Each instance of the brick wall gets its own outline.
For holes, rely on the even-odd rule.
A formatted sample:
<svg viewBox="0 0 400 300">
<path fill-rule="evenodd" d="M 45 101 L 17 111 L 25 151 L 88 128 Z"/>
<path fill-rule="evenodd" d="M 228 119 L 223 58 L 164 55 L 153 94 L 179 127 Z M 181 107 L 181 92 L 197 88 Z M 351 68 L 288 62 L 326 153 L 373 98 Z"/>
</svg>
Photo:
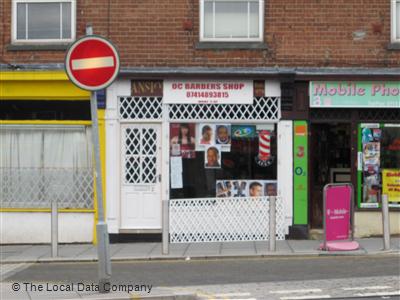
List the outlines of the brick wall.
<svg viewBox="0 0 400 300">
<path fill-rule="evenodd" d="M 195 45 L 199 40 L 199 0 L 77 0 L 77 37 L 83 36 L 87 22 L 93 25 L 94 33 L 108 37 L 116 44 L 120 52 L 123 67 L 186 66 L 239 67 L 285 66 L 289 67 L 302 66 L 325 67 L 400 67 L 400 50 L 386 50 L 390 40 L 390 0 L 299 0 L 293 1 L 265 0 L 265 22 L 264 37 L 268 50 L 196 50 Z M 63 62 L 65 51 L 9 51 L 5 48 L 11 42 L 11 0 L 1 0 L 1 5 L 1 57 L 2 62 L 15 63 L 34 63 Z M 357 33 L 365 36 L 357 40 Z"/>
</svg>

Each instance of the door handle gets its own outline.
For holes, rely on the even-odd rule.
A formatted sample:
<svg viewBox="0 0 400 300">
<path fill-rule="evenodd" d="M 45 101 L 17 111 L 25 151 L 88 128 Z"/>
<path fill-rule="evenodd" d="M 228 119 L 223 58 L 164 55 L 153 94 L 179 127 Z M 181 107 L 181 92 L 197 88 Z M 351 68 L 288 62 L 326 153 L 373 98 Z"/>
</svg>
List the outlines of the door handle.
<svg viewBox="0 0 400 300">
<path fill-rule="evenodd" d="M 158 181 L 161 182 L 161 174 L 159 174 L 158 177 Z"/>
</svg>

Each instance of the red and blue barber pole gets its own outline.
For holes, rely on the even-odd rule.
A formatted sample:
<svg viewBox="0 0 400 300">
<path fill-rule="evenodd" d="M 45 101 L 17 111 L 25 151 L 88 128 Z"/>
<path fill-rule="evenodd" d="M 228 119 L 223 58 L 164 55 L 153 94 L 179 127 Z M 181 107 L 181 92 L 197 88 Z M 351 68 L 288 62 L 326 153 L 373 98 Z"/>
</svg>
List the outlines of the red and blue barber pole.
<svg viewBox="0 0 400 300">
<path fill-rule="evenodd" d="M 271 131 L 269 130 L 261 130 L 259 133 L 259 153 L 257 157 L 256 158 L 256 163 L 260 166 L 266 167 L 267 166 L 271 165 L 273 161 L 273 157 L 271 157 Z"/>
</svg>

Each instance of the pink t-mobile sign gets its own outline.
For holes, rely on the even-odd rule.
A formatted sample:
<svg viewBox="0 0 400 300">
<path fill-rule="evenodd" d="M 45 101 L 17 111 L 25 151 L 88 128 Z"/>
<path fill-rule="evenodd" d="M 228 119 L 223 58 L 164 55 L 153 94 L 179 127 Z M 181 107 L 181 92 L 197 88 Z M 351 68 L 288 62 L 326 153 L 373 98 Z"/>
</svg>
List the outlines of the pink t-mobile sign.
<svg viewBox="0 0 400 300">
<path fill-rule="evenodd" d="M 326 187 L 325 192 L 325 227 L 326 241 L 330 241 L 341 240 L 349 239 L 350 227 L 351 210 L 352 196 L 352 189 L 350 185 L 341 185 L 339 186 L 331 185 Z"/>
</svg>

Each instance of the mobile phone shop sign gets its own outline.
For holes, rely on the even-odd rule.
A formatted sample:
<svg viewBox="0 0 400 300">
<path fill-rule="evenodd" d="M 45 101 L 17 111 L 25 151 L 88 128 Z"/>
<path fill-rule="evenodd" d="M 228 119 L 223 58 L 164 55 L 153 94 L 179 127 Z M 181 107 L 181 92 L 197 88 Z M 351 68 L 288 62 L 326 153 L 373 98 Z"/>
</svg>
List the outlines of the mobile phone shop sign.
<svg viewBox="0 0 400 300">
<path fill-rule="evenodd" d="M 253 81 L 233 80 L 165 80 L 164 83 L 164 93 L 163 102 L 170 104 L 248 104 L 253 104 Z"/>
<path fill-rule="evenodd" d="M 341 186 L 328 186 L 324 189 L 325 195 L 325 229 L 326 241 L 343 240 L 349 238 L 350 224 L 351 210 L 352 194 L 352 190 L 351 186 L 347 185 Z"/>
<path fill-rule="evenodd" d="M 310 107 L 315 108 L 355 107 L 362 108 L 373 108 L 377 107 L 382 108 L 400 108 L 400 81 L 378 82 L 361 82 L 351 81 L 331 82 L 316 81 L 314 82 L 310 82 Z"/>
</svg>

